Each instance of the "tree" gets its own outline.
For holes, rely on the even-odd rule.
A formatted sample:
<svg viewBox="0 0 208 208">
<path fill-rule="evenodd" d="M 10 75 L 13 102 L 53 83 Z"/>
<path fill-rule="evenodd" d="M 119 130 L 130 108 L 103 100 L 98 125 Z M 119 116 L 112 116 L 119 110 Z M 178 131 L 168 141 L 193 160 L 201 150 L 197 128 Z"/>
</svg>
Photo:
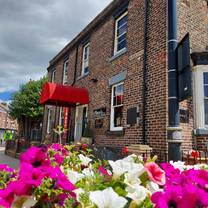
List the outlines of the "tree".
<svg viewBox="0 0 208 208">
<path fill-rule="evenodd" d="M 35 81 L 36 80 L 31 80 L 27 83 L 25 85 L 21 86 L 19 91 L 13 94 L 12 99 L 12 100 L 9 106 L 10 112 L 10 116 L 17 119 L 20 122 L 24 120 L 25 118 L 32 119 L 38 118 L 42 116 L 44 112 L 44 108 L 39 104 L 40 93 L 43 85 L 47 80 L 47 79 L 48 78 L 44 77 L 39 80 Z"/>
</svg>

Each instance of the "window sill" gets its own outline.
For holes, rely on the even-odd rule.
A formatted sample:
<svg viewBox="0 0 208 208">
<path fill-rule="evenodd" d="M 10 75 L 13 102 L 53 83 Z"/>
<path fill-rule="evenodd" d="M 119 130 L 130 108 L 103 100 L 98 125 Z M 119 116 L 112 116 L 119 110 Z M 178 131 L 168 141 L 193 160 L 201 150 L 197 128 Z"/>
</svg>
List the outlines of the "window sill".
<svg viewBox="0 0 208 208">
<path fill-rule="evenodd" d="M 120 51 L 114 54 L 109 60 L 109 62 L 112 62 L 113 61 L 119 57 L 127 52 L 127 48 L 125 48 Z"/>
<path fill-rule="evenodd" d="M 84 78 L 89 75 L 89 71 L 88 73 L 86 73 L 80 76 L 76 79 L 77 81 Z"/>
<path fill-rule="evenodd" d="M 194 135 L 197 136 L 207 136 L 208 134 L 208 129 L 204 128 L 205 129 L 194 129 Z"/>
<path fill-rule="evenodd" d="M 112 131 L 108 130 L 110 131 L 106 131 L 106 135 L 109 136 L 124 136 L 125 131 L 123 130 L 116 131 Z"/>
</svg>

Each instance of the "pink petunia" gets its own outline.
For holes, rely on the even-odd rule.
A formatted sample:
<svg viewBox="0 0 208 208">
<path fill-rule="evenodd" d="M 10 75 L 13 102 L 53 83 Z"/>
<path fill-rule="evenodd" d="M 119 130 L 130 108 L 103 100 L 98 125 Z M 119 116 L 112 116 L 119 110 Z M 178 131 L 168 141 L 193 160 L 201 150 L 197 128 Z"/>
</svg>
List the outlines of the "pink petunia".
<svg viewBox="0 0 208 208">
<path fill-rule="evenodd" d="M 111 176 L 106 169 L 102 166 L 101 165 L 98 169 L 98 170 L 102 175 L 107 176 Z"/>
<path fill-rule="evenodd" d="M 153 162 L 148 162 L 150 163 L 146 163 L 144 166 L 147 172 L 149 177 L 151 180 L 159 185 L 163 186 L 164 185 L 166 180 L 165 179 L 165 173 L 157 164 Z"/>
<path fill-rule="evenodd" d="M 14 169 L 9 167 L 8 165 L 4 164 L 0 164 L 0 171 L 14 172 Z"/>
<path fill-rule="evenodd" d="M 55 161 L 59 164 L 57 165 L 61 165 L 64 160 L 64 158 L 57 153 L 57 154 L 54 155 Z"/>
</svg>

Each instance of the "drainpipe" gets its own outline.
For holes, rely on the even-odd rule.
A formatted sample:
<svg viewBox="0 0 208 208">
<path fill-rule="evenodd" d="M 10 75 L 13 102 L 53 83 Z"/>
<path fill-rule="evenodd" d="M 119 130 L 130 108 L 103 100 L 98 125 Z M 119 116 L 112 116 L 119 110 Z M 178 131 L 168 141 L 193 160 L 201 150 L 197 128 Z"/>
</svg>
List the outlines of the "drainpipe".
<svg viewBox="0 0 208 208">
<path fill-rule="evenodd" d="M 78 52 L 78 48 L 79 48 L 77 45 L 76 50 L 75 60 L 74 71 L 74 76 L 73 83 L 70 85 L 73 86 L 75 84 L 76 80 L 77 66 Z"/>
<path fill-rule="evenodd" d="M 147 85 L 146 81 L 147 69 L 147 56 L 148 38 L 148 23 L 149 5 L 149 0 L 145 0 L 145 10 L 144 27 L 144 49 L 143 66 L 143 88 L 142 93 L 143 101 L 143 110 L 142 115 L 143 119 L 142 126 L 142 143 L 145 144 L 147 143 L 146 130 L 146 97 Z"/>
<path fill-rule="evenodd" d="M 182 159 L 181 147 L 182 139 L 182 130 L 180 127 L 179 111 L 178 88 L 177 69 L 176 48 L 178 43 L 177 38 L 177 0 L 168 0 L 168 119 L 168 126 L 167 130 L 168 140 L 168 159 L 170 160 L 177 161 Z"/>
</svg>

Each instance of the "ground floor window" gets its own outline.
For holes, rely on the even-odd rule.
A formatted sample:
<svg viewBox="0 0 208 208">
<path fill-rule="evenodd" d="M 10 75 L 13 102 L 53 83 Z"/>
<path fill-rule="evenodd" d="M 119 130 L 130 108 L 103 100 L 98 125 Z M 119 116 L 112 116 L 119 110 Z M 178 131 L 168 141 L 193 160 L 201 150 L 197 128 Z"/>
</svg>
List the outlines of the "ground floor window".
<svg viewBox="0 0 208 208">
<path fill-rule="evenodd" d="M 111 104 L 111 117 L 110 130 L 113 131 L 119 131 L 123 129 L 123 102 L 124 88 L 124 84 L 122 83 L 117 84 L 112 86 Z"/>
</svg>

